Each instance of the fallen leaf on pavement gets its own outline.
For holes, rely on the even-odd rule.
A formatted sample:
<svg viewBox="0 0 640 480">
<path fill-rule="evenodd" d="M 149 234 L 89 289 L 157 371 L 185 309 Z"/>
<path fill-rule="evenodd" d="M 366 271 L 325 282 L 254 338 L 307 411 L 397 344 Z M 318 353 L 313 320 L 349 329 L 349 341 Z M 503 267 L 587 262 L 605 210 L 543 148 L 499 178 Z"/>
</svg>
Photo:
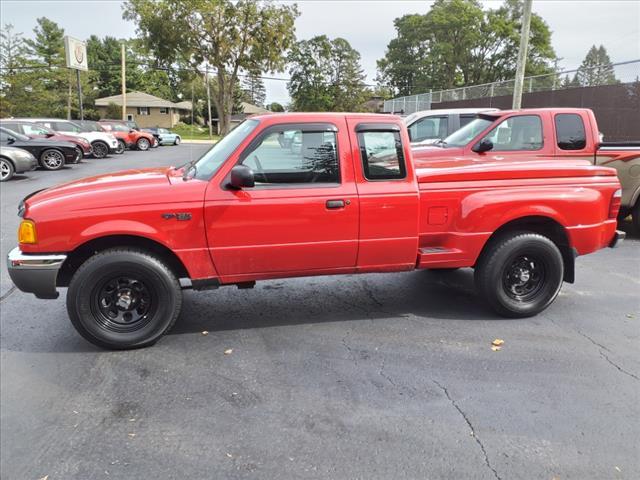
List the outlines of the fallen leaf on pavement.
<svg viewBox="0 0 640 480">
<path fill-rule="evenodd" d="M 132 438 L 136 436 L 136 434 L 134 433 L 129 433 L 128 436 Z"/>
<path fill-rule="evenodd" d="M 491 350 L 495 352 L 496 351 L 502 350 L 500 346 L 492 345 L 491 348 Z"/>
<path fill-rule="evenodd" d="M 205 330 L 206 331 L 202 331 L 202 335 L 205 336 L 209 334 L 209 332 Z"/>
<path fill-rule="evenodd" d="M 616 471 L 621 472 L 621 469 L 617 466 L 615 466 Z"/>
<path fill-rule="evenodd" d="M 48 480 L 48 477 L 50 476 L 46 475 L 45 476 L 39 479 L 40 480 Z"/>
<path fill-rule="evenodd" d="M 231 349 L 226 349 L 224 352 L 225 355 L 229 355 L 233 353 L 233 349 L 229 348 Z"/>
<path fill-rule="evenodd" d="M 226 453 L 226 455 L 228 458 L 232 458 L 233 457 L 232 454 L 228 453 Z"/>
<path fill-rule="evenodd" d="M 494 339 L 492 343 L 493 346 L 500 346 L 504 344 L 504 340 L 502 339 Z"/>
</svg>

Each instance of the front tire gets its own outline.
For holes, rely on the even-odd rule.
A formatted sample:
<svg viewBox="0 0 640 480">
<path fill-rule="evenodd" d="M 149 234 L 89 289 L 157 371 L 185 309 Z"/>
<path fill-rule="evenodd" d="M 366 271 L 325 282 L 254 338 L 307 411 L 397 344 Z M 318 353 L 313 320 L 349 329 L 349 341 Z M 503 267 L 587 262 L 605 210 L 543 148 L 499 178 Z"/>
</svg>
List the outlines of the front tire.
<svg viewBox="0 0 640 480">
<path fill-rule="evenodd" d="M 541 312 L 551 304 L 558 294 L 563 283 L 564 266 L 561 253 L 558 248 L 549 238 L 530 232 L 516 232 L 500 236 L 489 243 L 483 252 L 476 266 L 474 277 L 477 291 L 493 310 L 504 317 L 520 318 L 533 316 Z"/>
<path fill-rule="evenodd" d="M 181 143 L 181 139 L 178 135 L 175 139 L 174 144 L 176 146 L 177 146 Z"/>
<path fill-rule="evenodd" d="M 136 144 L 138 150 L 143 151 L 147 151 L 150 147 L 150 143 L 148 139 L 144 138 L 139 138 Z"/>
<path fill-rule="evenodd" d="M 15 169 L 12 163 L 8 160 L 4 158 L 0 158 L 0 182 L 4 182 L 9 180 L 13 177 L 15 173 Z"/>
<path fill-rule="evenodd" d="M 117 248 L 104 251 L 88 259 L 75 273 L 69 285 L 67 296 L 67 310 L 72 323 L 80 335 L 93 344 L 106 349 L 128 349 L 146 347 L 154 344 L 173 326 L 180 312 L 182 301 L 182 294 L 179 282 L 176 277 L 163 261 L 156 257 L 140 250 Z"/>
<path fill-rule="evenodd" d="M 126 144 L 122 139 L 118 139 L 117 144 L 118 142 L 118 145 L 115 151 L 115 153 L 119 155 L 124 153 L 124 152 L 126 149 Z"/>
<path fill-rule="evenodd" d="M 65 159 L 63 153 L 58 150 L 54 149 L 46 149 L 41 153 L 40 158 L 40 163 L 43 168 L 50 171 L 55 171 L 59 170 L 63 168 L 65 164 Z"/>
<path fill-rule="evenodd" d="M 105 142 L 99 141 L 95 141 L 92 143 L 93 151 L 93 156 L 98 159 L 100 159 L 104 158 L 108 155 L 109 151 L 109 147 Z"/>
<path fill-rule="evenodd" d="M 79 147 L 75 147 L 75 157 L 73 163 L 76 164 L 80 163 L 82 160 L 84 155 L 83 150 Z"/>
</svg>

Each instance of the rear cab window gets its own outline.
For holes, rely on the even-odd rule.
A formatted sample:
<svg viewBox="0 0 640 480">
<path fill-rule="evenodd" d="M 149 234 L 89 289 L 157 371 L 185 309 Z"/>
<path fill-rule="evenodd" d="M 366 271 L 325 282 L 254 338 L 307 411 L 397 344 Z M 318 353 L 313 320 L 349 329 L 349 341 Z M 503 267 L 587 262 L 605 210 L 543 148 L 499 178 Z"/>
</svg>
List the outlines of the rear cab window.
<svg viewBox="0 0 640 480">
<path fill-rule="evenodd" d="M 407 174 L 403 148 L 399 128 L 394 124 L 359 124 L 356 129 L 361 160 L 365 179 L 370 181 L 383 180 L 397 180 L 406 178 Z"/>
<path fill-rule="evenodd" d="M 556 114 L 554 119 L 556 132 L 557 146 L 562 150 L 583 150 L 586 146 L 586 133 L 583 120 L 580 115 L 571 113 Z"/>
</svg>

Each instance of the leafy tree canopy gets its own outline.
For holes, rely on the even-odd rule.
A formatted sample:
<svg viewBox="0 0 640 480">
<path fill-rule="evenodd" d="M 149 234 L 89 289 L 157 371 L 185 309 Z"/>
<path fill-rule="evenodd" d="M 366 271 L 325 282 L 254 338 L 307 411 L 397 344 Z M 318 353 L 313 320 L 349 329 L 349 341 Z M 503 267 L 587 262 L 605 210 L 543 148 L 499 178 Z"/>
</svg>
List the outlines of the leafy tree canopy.
<svg viewBox="0 0 640 480">
<path fill-rule="evenodd" d="M 290 79 L 288 89 L 292 99 L 292 108 L 297 111 L 351 111 L 358 110 L 365 98 L 365 76 L 360 64 L 360 55 L 345 39 L 339 38 L 331 40 L 324 35 L 320 35 L 308 40 L 299 41 L 292 49 L 288 56 Z"/>
<path fill-rule="evenodd" d="M 280 5 L 269 2 L 218 0 L 214 1 L 196 0 L 129 0 L 124 6 L 124 18 L 135 21 L 140 35 L 149 51 L 162 62 L 171 63 L 178 59 L 196 70 L 207 64 L 215 69 L 215 85 L 213 99 L 220 118 L 220 131 L 224 134 L 230 130 L 230 117 L 234 102 L 234 95 L 240 71 L 281 71 L 284 66 L 283 54 L 294 41 L 294 21 L 298 14 L 296 5 Z"/>
<path fill-rule="evenodd" d="M 618 82 L 615 76 L 613 64 L 604 46 L 596 47 L 594 44 L 589 50 L 577 71 L 573 83 L 578 86 L 593 86 L 613 84 Z"/>
<path fill-rule="evenodd" d="M 423 15 L 417 14 L 406 15 L 394 20 L 397 36 L 389 42 L 384 58 L 378 60 L 378 81 L 393 88 L 397 94 L 407 95 L 427 92 L 429 89 L 438 90 L 511 79 L 515 76 L 516 61 L 521 27 L 522 4 L 517 0 L 507 0 L 497 9 L 484 10 L 478 0 L 436 0 L 429 12 Z M 537 75 L 552 72 L 551 65 L 556 56 L 551 44 L 551 30 L 540 16 L 533 14 L 525 75 Z"/>
</svg>

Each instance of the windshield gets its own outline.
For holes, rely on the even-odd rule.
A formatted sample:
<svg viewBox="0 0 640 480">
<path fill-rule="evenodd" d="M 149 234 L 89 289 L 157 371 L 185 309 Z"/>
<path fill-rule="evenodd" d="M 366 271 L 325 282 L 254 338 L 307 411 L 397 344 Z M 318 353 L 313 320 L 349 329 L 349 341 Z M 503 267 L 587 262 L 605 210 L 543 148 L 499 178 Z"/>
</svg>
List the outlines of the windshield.
<svg viewBox="0 0 640 480">
<path fill-rule="evenodd" d="M 466 145 L 496 120 L 496 117 L 480 116 L 447 137 L 443 140 L 442 147 L 462 147 Z"/>
<path fill-rule="evenodd" d="M 235 128 L 219 141 L 198 160 L 194 163 L 195 169 L 194 177 L 201 180 L 209 180 L 218 169 L 257 126 L 260 123 L 256 120 L 246 120 Z"/>
</svg>

